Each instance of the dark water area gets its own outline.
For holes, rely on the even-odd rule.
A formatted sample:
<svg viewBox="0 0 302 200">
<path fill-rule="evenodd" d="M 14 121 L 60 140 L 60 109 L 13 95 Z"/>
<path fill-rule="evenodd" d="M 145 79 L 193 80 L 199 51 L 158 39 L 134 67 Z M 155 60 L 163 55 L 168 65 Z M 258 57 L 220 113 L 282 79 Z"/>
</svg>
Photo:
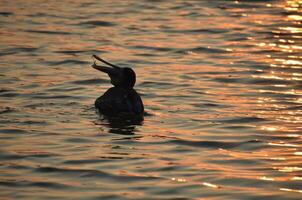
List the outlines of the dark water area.
<svg viewBox="0 0 302 200">
<path fill-rule="evenodd" d="M 225 0 L 213 1 L 89 1 L 70 0 L 62 1 L 14 1 L 2 0 L 0 8 L 0 199 L 214 199 L 275 199 L 294 200 L 302 199 L 302 6 L 302 2 L 298 0 L 278 1 L 229 1 Z M 142 124 L 118 120 L 110 121 L 96 115 L 93 102 L 111 86 L 108 77 L 90 67 L 93 62 L 92 54 L 96 54 L 116 64 L 133 68 L 137 74 L 136 90 L 141 94 L 147 114 Z"/>
</svg>

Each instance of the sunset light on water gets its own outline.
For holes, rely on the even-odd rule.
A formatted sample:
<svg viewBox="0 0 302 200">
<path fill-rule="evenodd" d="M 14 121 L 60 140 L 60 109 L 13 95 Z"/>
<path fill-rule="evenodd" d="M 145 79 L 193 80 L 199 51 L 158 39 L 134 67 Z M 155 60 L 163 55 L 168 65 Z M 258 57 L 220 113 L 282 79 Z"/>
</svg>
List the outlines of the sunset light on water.
<svg viewBox="0 0 302 200">
<path fill-rule="evenodd" d="M 0 199 L 214 199 L 271 199 L 302 200 L 302 4 L 302 0 L 242 1 L 106 1 L 73 0 L 67 1 L 14 1 L 2 0 L 0 8 L 0 142 Z M 136 91 L 140 93 L 145 107 L 144 119 L 140 122 L 124 119 L 112 120 L 97 114 L 94 105 L 95 100 L 112 86 L 107 75 L 90 67 L 95 61 L 93 53 L 121 67 L 131 67 L 136 73 Z"/>
</svg>

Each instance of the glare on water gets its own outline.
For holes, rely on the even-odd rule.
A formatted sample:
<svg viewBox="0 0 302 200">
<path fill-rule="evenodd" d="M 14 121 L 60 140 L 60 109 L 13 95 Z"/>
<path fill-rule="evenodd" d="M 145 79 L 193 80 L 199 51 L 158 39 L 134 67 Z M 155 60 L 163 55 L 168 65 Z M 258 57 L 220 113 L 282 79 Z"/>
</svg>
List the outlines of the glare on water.
<svg viewBox="0 0 302 200">
<path fill-rule="evenodd" d="M 302 89 L 302 0 L 272 1 L 89 1 L 70 0 L 66 1 L 11 1 L 3 0 L 0 7 L 0 161 L 0 196 L 5 199 L 178 199 L 301 199 L 302 187 Z M 130 121 L 111 121 L 95 113 L 94 100 L 111 87 L 109 78 L 91 68 L 93 53 L 118 65 L 134 68 L 137 75 L 136 89 L 141 95 L 147 111 L 143 123 L 134 123 Z"/>
</svg>

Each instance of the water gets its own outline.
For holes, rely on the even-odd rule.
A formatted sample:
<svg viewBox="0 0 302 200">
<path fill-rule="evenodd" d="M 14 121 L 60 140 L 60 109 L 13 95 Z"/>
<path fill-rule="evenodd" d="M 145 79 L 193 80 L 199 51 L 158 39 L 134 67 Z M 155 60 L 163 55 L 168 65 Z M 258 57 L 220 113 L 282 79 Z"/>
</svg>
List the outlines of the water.
<svg viewBox="0 0 302 200">
<path fill-rule="evenodd" d="M 60 1 L 14 1 L 2 0 L 0 8 L 0 142 L 0 199 L 249 199 L 302 199 L 302 193 L 302 89 L 302 4 L 301 0 L 277 1 L 119 1 L 82 1 L 78 0 Z M 94 100 L 110 87 L 109 78 L 89 66 L 93 63 L 92 54 L 96 54 L 116 64 L 134 67 L 138 77 L 136 88 L 142 95 L 147 114 L 142 124 L 135 124 L 120 121 L 110 122 L 97 115 L 94 109 Z"/>
</svg>

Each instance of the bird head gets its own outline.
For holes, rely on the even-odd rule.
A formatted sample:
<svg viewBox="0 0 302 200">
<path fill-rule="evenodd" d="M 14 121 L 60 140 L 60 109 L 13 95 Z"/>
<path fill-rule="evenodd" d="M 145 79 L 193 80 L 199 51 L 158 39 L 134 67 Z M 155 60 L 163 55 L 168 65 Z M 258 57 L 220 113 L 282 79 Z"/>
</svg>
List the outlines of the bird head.
<svg viewBox="0 0 302 200">
<path fill-rule="evenodd" d="M 125 68 L 117 66 L 106 61 L 95 55 L 93 55 L 93 57 L 102 62 L 108 65 L 109 66 L 105 66 L 97 65 L 95 61 L 93 65 L 92 66 L 93 68 L 108 74 L 109 78 L 110 77 L 112 85 L 113 85 L 116 87 L 129 88 L 133 88 L 135 84 L 136 80 L 136 75 L 134 71 L 130 68 L 126 67 Z"/>
</svg>

